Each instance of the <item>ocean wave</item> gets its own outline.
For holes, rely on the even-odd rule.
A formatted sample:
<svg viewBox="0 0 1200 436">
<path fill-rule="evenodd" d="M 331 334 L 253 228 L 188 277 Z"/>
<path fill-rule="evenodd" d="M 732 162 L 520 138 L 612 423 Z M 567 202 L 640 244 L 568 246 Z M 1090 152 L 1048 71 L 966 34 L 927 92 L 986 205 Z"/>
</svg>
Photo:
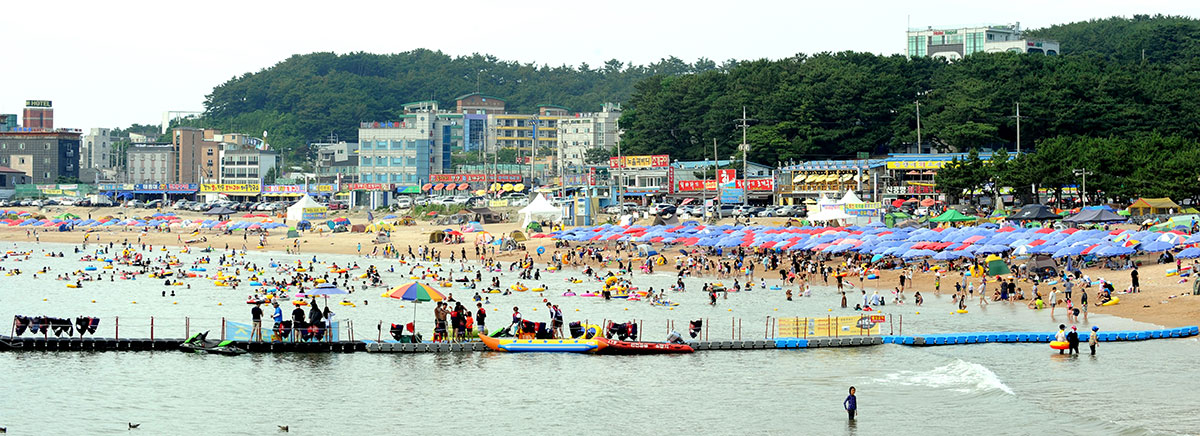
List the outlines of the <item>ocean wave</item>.
<svg viewBox="0 0 1200 436">
<path fill-rule="evenodd" d="M 979 364 L 956 359 L 956 361 L 927 371 L 901 371 L 889 374 L 874 380 L 880 383 L 910 386 L 923 386 L 960 392 L 987 392 L 1000 391 L 1010 395 L 1014 394 L 1012 390 L 1000 380 L 999 376 L 984 366 Z"/>
</svg>

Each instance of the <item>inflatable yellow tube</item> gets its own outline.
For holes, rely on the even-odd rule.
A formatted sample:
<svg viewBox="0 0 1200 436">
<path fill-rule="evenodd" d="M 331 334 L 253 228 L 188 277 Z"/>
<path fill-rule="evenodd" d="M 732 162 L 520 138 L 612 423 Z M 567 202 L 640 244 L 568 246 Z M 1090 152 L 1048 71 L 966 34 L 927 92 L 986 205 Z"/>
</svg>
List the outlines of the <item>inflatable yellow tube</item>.
<svg viewBox="0 0 1200 436">
<path fill-rule="evenodd" d="M 1064 341 L 1051 341 L 1049 344 L 1050 348 L 1057 350 L 1064 350 L 1069 348 L 1069 343 Z"/>
<path fill-rule="evenodd" d="M 78 288 L 80 287 L 74 284 L 67 284 L 66 287 L 69 288 Z"/>
<path fill-rule="evenodd" d="M 1120 300 L 1119 297 L 1113 297 L 1112 299 L 1102 304 L 1102 306 L 1109 306 L 1118 304 Z"/>
<path fill-rule="evenodd" d="M 545 290 L 545 288 L 539 287 L 535 288 L 530 289 L 530 291 L 535 292 L 544 292 Z"/>
</svg>

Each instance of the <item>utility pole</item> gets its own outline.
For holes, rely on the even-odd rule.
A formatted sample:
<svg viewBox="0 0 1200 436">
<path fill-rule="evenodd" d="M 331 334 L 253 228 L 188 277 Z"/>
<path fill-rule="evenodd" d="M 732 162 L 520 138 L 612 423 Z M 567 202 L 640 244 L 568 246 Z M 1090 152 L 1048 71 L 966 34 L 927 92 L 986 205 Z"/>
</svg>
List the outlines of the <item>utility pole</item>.
<svg viewBox="0 0 1200 436">
<path fill-rule="evenodd" d="M 743 105 L 743 116 L 738 120 L 743 131 L 740 147 L 743 153 L 743 189 L 742 187 L 743 200 L 742 205 L 746 206 L 748 202 L 749 187 L 748 178 L 748 159 L 749 145 L 746 138 L 747 134 L 748 122 L 757 120 L 748 119 L 746 116 L 746 107 Z"/>
<path fill-rule="evenodd" d="M 533 188 L 534 182 L 534 166 L 536 161 L 538 144 L 538 116 L 534 115 L 531 119 L 532 134 L 531 147 L 531 157 L 529 165 L 530 169 L 530 187 Z"/>
<path fill-rule="evenodd" d="M 1016 118 L 1016 153 L 1019 155 L 1021 148 L 1021 121 L 1022 117 L 1020 114 L 1020 103 L 1016 101 L 1016 115 L 1012 117 Z"/>
<path fill-rule="evenodd" d="M 621 143 L 619 140 L 617 143 L 618 152 L 617 169 L 618 174 L 616 186 L 617 202 L 618 209 L 622 214 L 625 212 L 624 207 L 624 189 L 625 181 L 623 175 L 623 171 L 625 164 L 622 154 Z"/>
<path fill-rule="evenodd" d="M 1019 156 L 1021 143 L 1020 136 L 1020 122 L 1021 118 L 1020 111 L 1020 106 L 1019 102 L 1016 102 L 1016 152 Z"/>
<path fill-rule="evenodd" d="M 1087 206 L 1086 201 L 1086 176 L 1094 173 L 1084 168 L 1080 169 L 1073 169 L 1073 173 L 1077 176 L 1082 176 L 1082 183 L 1080 191 L 1080 196 L 1082 204 L 1082 208 Z"/>
<path fill-rule="evenodd" d="M 921 132 L 920 111 L 920 107 L 919 100 L 915 100 L 916 108 L 916 116 L 917 122 L 916 126 L 917 144 L 917 153 L 919 154 L 921 151 Z"/>
</svg>

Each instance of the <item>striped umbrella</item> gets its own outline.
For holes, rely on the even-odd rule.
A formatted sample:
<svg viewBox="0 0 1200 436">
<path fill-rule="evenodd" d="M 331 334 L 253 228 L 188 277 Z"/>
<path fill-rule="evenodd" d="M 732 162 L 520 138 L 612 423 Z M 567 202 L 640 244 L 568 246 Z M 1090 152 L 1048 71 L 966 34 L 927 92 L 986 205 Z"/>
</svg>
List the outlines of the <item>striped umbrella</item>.
<svg viewBox="0 0 1200 436">
<path fill-rule="evenodd" d="M 439 292 L 435 289 L 422 283 L 413 282 L 392 288 L 382 295 L 385 297 L 394 298 L 409 301 L 441 301 L 445 299 L 444 295 Z"/>
</svg>

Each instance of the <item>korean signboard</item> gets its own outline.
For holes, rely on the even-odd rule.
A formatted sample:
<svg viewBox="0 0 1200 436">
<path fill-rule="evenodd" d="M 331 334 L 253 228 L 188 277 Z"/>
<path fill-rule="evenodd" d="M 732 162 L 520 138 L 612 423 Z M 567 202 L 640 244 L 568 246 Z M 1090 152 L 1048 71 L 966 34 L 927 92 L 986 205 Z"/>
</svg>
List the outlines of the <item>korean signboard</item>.
<svg viewBox="0 0 1200 436">
<path fill-rule="evenodd" d="M 712 180 L 687 180 L 676 182 L 677 190 L 682 192 L 703 190 L 708 191 L 715 191 L 717 186 L 717 182 Z M 774 179 L 749 179 L 749 189 L 752 191 L 774 191 Z M 742 179 L 737 179 L 731 184 L 727 183 L 726 185 L 735 189 L 742 189 L 744 184 Z"/>
<path fill-rule="evenodd" d="M 522 176 L 518 174 L 434 174 L 430 176 L 430 183 L 459 183 L 482 182 L 519 183 L 522 181 Z"/>
<path fill-rule="evenodd" d="M 661 168 L 669 166 L 670 162 L 669 155 L 643 155 L 639 156 L 610 157 L 609 168 Z"/>
<path fill-rule="evenodd" d="M 942 160 L 938 161 L 890 161 L 885 164 L 888 169 L 912 169 L 916 170 L 923 169 L 939 169 L 943 167 L 951 161 L 947 160 Z"/>
<path fill-rule="evenodd" d="M 302 213 L 302 219 L 305 220 L 326 219 L 328 208 L 324 207 L 311 207 L 309 208 L 303 208 Z"/>
<path fill-rule="evenodd" d="M 349 191 L 365 190 L 366 191 L 377 191 L 390 190 L 390 186 L 378 183 L 349 183 L 343 185 L 343 189 Z"/>
<path fill-rule="evenodd" d="M 200 188 L 200 192 L 207 193 L 247 194 L 258 194 L 261 189 L 261 185 L 257 184 L 201 184 Z"/>
</svg>

